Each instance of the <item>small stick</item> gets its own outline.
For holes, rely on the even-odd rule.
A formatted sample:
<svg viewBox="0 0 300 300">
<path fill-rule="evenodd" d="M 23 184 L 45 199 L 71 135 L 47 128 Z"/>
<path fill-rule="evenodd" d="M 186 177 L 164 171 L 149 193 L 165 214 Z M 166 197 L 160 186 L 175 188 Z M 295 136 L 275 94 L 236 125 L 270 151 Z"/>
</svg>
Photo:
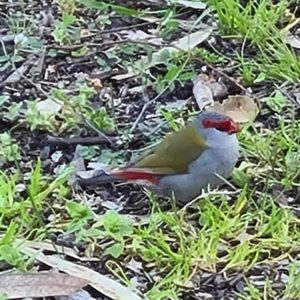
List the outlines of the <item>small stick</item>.
<svg viewBox="0 0 300 300">
<path fill-rule="evenodd" d="M 50 145 L 61 146 L 80 145 L 95 145 L 111 143 L 105 138 L 100 136 L 98 137 L 80 137 L 68 138 L 64 138 L 52 136 L 48 136 L 46 143 Z M 116 141 L 116 137 L 110 137 L 110 140 L 115 141 Z"/>
<path fill-rule="evenodd" d="M 91 34 L 83 37 L 81 37 L 82 42 L 83 41 L 96 36 L 99 35 L 110 33 L 114 33 L 116 32 L 123 31 L 127 30 L 134 29 L 148 25 L 157 23 L 157 20 L 153 20 L 155 21 L 148 21 L 143 23 L 131 25 L 130 26 L 120 27 L 109 29 L 104 30 L 94 33 Z"/>
</svg>

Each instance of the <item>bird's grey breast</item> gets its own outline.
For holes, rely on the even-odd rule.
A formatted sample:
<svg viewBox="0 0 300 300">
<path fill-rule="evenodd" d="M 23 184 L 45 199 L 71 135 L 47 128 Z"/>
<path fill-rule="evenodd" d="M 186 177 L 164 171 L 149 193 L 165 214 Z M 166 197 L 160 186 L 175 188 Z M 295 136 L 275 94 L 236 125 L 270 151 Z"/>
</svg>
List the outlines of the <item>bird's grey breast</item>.
<svg viewBox="0 0 300 300">
<path fill-rule="evenodd" d="M 199 158 L 190 165 L 189 172 L 192 173 L 201 175 L 206 174 L 211 174 L 215 172 L 222 176 L 229 176 L 237 161 L 239 156 L 239 144 L 236 135 L 230 135 L 225 139 L 219 140 L 218 144 L 214 143 L 208 143 L 208 147 L 202 154 Z"/>
</svg>

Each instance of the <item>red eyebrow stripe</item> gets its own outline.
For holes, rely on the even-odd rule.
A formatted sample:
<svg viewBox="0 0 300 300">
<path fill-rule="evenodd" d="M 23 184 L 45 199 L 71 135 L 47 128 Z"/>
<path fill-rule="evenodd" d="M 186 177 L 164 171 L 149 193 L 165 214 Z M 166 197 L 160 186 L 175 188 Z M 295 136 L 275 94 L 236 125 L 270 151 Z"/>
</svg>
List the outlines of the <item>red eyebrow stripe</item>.
<svg viewBox="0 0 300 300">
<path fill-rule="evenodd" d="M 204 119 L 202 123 L 205 128 L 215 128 L 215 127 L 220 125 L 223 126 L 229 121 L 225 120 L 221 120 L 217 121 L 208 119 Z"/>
<path fill-rule="evenodd" d="M 240 126 L 232 120 L 231 119 L 219 120 L 215 120 L 205 119 L 202 122 L 202 126 L 203 124 L 204 128 L 218 128 L 229 133 L 229 134 L 232 133 L 238 132 L 240 130 Z"/>
</svg>

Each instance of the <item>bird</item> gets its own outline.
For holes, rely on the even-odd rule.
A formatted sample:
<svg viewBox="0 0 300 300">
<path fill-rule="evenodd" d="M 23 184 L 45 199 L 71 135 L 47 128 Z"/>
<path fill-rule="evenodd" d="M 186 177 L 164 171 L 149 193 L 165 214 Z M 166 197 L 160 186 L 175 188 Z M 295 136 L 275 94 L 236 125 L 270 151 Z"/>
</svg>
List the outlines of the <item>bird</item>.
<svg viewBox="0 0 300 300">
<path fill-rule="evenodd" d="M 167 197 L 173 197 L 181 203 L 187 203 L 199 196 L 203 190 L 210 188 L 215 188 L 223 184 L 225 179 L 230 176 L 234 168 L 239 157 L 239 143 L 236 134 L 241 129 L 240 125 L 227 115 L 218 112 L 205 110 L 196 115 L 193 120 L 177 131 L 167 134 L 161 142 L 155 146 L 148 152 L 135 162 L 127 166 L 113 171 L 109 174 L 102 171 L 96 171 L 91 178 L 83 178 L 79 176 L 77 178 L 79 185 L 95 185 L 104 184 L 109 182 L 122 181 L 143 185 L 155 192 L 158 196 Z"/>
</svg>

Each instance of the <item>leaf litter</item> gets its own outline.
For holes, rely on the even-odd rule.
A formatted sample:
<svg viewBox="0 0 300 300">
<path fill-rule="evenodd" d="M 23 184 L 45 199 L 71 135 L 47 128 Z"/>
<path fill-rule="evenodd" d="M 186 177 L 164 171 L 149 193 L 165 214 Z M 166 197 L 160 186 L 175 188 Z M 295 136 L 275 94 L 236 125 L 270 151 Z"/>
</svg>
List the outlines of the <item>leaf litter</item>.
<svg viewBox="0 0 300 300">
<path fill-rule="evenodd" d="M 0 289 L 1 293 L 6 295 L 7 299 L 30 298 L 34 298 L 56 296 L 69 296 L 89 283 L 84 279 L 67 274 L 57 273 L 59 272 L 48 271 L 50 272 L 22 273 L 12 273 L 0 274 Z"/>
<path fill-rule="evenodd" d="M 227 95 L 227 90 L 225 86 L 204 74 L 202 74 L 193 78 L 193 92 L 195 99 L 200 111 L 205 109 L 222 113 L 229 116 L 236 122 L 240 123 L 253 122 L 258 114 L 259 113 L 259 109 L 256 103 L 250 96 L 244 95 L 238 95 L 230 96 L 222 101 L 222 104 L 214 99 L 223 98 Z"/>
<path fill-rule="evenodd" d="M 142 300 L 139 296 L 128 288 L 122 285 L 116 281 L 109 278 L 97 272 L 86 267 L 82 266 L 76 264 L 62 259 L 56 256 L 48 256 L 29 248 L 23 248 L 21 251 L 26 254 L 34 256 L 38 260 L 47 265 L 59 270 L 83 280 L 88 283 L 95 289 L 101 293 L 113 299 L 120 299 L 120 298 L 125 300 L 129 299 L 136 300 Z"/>
<path fill-rule="evenodd" d="M 220 109 L 241 122 L 247 122 L 257 116 L 257 107 L 252 97 L 231 92 L 236 86 L 218 81 L 223 76 L 214 69 L 209 69 L 208 79 L 202 81 L 196 90 L 187 82 L 184 88 L 176 85 L 174 91 L 162 93 L 156 100 L 155 93 L 151 87 L 147 88 L 149 99 L 155 99 L 147 108 L 138 123 L 146 128 L 159 127 L 149 138 L 140 130 L 141 126 L 136 126 L 129 135 L 123 128 L 133 128 L 132 123 L 139 115 L 145 101 L 143 83 L 136 77 L 128 78 L 136 73 L 124 62 L 132 60 L 137 63 L 145 70 L 157 75 L 168 70 L 160 69 L 165 64 L 162 53 L 164 49 L 173 54 L 190 50 L 200 45 L 205 48 L 205 43 L 213 33 L 215 26 L 206 26 L 176 16 L 181 31 L 180 37 L 173 38 L 169 43 L 156 34 L 160 18 L 137 16 L 153 22 L 136 30 L 123 28 L 134 25 L 135 19 L 117 16 L 109 26 L 109 31 L 119 27 L 120 36 L 117 31 L 101 35 L 102 27 L 92 27 L 88 30 L 81 24 L 78 32 L 72 32 L 73 38 L 78 33 L 79 38 L 87 42 L 86 55 L 76 57 L 81 40 L 70 40 L 66 45 L 55 43 L 49 36 L 58 17 L 58 6 L 52 11 L 31 3 L 27 9 L 43 16 L 43 27 L 42 34 L 46 47 L 33 57 L 33 62 L 38 61 L 36 70 L 34 64 L 24 68 L 25 55 L 15 62 L 16 68 L 10 66 L 0 77 L 7 80 L 0 86 L 5 88 L 11 102 L 32 98 L 39 99 L 39 110 L 43 115 L 55 114 L 58 119 L 60 111 L 41 91 L 41 87 L 47 94 L 52 87 L 67 89 L 74 93 L 79 91 L 74 83 L 85 82 L 100 92 L 105 88 L 113 86 L 112 93 L 118 94 L 126 83 L 133 94 L 123 94 L 119 99 L 108 97 L 101 97 L 97 94 L 89 98 L 93 109 L 103 106 L 113 115 L 119 126 L 118 131 L 112 131 L 110 138 L 118 147 L 110 148 L 102 137 L 94 136 L 85 138 L 86 135 L 98 135 L 90 124 L 85 126 L 84 130 L 64 131 L 58 136 L 45 137 L 38 129 L 14 132 L 23 149 L 29 150 L 24 160 L 35 161 L 38 155 L 29 154 L 38 149 L 45 149 L 44 143 L 48 143 L 50 157 L 59 150 L 59 159 L 51 161 L 50 166 L 42 158 L 44 174 L 52 174 L 56 167 L 66 162 L 73 162 L 77 169 L 84 169 L 85 160 L 73 154 L 78 152 L 77 144 L 98 145 L 97 155 L 104 149 L 115 152 L 120 152 L 124 161 L 129 160 L 131 153 L 130 149 L 138 151 L 146 145 L 156 141 L 161 132 L 168 130 L 168 126 L 164 126 L 159 108 L 163 108 L 167 110 L 176 109 L 181 112 L 188 106 L 197 110 L 203 108 L 203 102 L 206 98 L 213 109 Z M 102 296 L 106 295 L 112 299 L 124 296 L 130 299 L 140 299 L 141 292 L 134 292 L 120 283 L 119 277 L 102 264 L 111 262 L 108 258 L 96 252 L 97 244 L 105 243 L 106 239 L 99 236 L 95 240 L 91 238 L 84 247 L 74 239 L 73 235 L 68 233 L 65 241 L 71 247 L 51 246 L 37 242 L 27 243 L 24 252 L 35 258 L 35 268 L 44 269 L 46 265 L 65 273 L 57 273 L 66 276 L 78 275 L 78 282 L 88 281 Z M 116 187 L 105 187 L 108 200 L 98 189 L 80 194 L 73 192 L 73 197 L 81 203 L 86 203 L 99 215 L 99 220 L 103 220 L 103 216 L 108 207 L 112 209 L 110 202 L 116 204 L 119 200 L 126 199 L 116 210 L 120 210 L 124 217 L 137 222 L 139 226 L 152 223 L 153 216 L 148 216 L 149 210 L 141 189 L 124 185 Z M 176 284 L 181 287 L 176 296 L 185 299 L 234 299 L 236 291 L 245 291 L 245 281 L 234 268 L 221 274 L 196 267 L 194 276 L 185 282 L 176 279 Z M 140 288 L 138 282 L 146 282 L 144 293 L 165 277 L 165 270 L 151 262 L 146 264 L 133 260 L 133 256 L 129 255 L 116 260 L 122 269 L 130 268 L 130 272 L 125 274 L 132 279 L 132 284 Z M 136 51 L 132 57 L 130 53 L 121 60 L 114 60 L 102 54 L 106 52 L 114 52 L 118 45 L 115 41 L 121 42 L 124 37 L 135 42 L 162 43 L 162 46 L 153 50 L 151 62 L 143 49 Z M 267 281 L 280 286 L 280 278 L 276 274 L 279 269 L 277 265 L 257 265 L 243 275 L 255 286 L 262 288 L 262 284 Z M 55 235 L 66 229 L 61 223 L 68 222 L 64 219 L 66 202 L 60 203 L 56 194 L 59 187 L 47 200 L 55 212 L 54 219 L 45 208 L 45 220 L 52 220 L 47 226 L 53 226 Z M 198 16 L 207 4 L 197 1 L 178 1 L 177 5 L 184 7 Z M 85 21 L 98 25 L 95 11 L 83 10 Z M 11 36 L 7 28 L 7 35 L 0 40 L 4 43 L 15 40 L 16 35 Z M 87 164 L 92 168 L 103 168 L 107 165 L 101 161 Z M 168 236 L 171 248 L 176 246 L 176 238 Z M 24 164 L 24 172 L 30 180 L 28 165 Z M 89 199 L 101 199 L 96 207 Z M 243 232 L 236 236 L 242 239 L 249 233 Z M 179 124 L 186 117 L 178 113 Z M 198 105 L 187 99 L 192 98 L 192 91 Z M 196 63 L 193 67 L 198 71 L 203 66 Z M 160 1 L 146 1 L 156 6 Z M 28 296 L 25 288 L 20 298 Z M 277 263 L 284 266 L 285 257 Z M 157 230 L 166 230 L 160 223 Z M 61 286 L 63 294 L 69 288 Z M 59 257 L 52 254 L 58 252 L 64 255 Z M 92 74 L 97 74 L 97 78 L 92 78 Z M 22 38 L 21 43 L 29 41 Z M 75 262 L 68 261 L 70 256 Z M 283 280 L 288 280 L 281 273 Z M 149 31 L 147 26 L 152 27 Z"/>
</svg>

